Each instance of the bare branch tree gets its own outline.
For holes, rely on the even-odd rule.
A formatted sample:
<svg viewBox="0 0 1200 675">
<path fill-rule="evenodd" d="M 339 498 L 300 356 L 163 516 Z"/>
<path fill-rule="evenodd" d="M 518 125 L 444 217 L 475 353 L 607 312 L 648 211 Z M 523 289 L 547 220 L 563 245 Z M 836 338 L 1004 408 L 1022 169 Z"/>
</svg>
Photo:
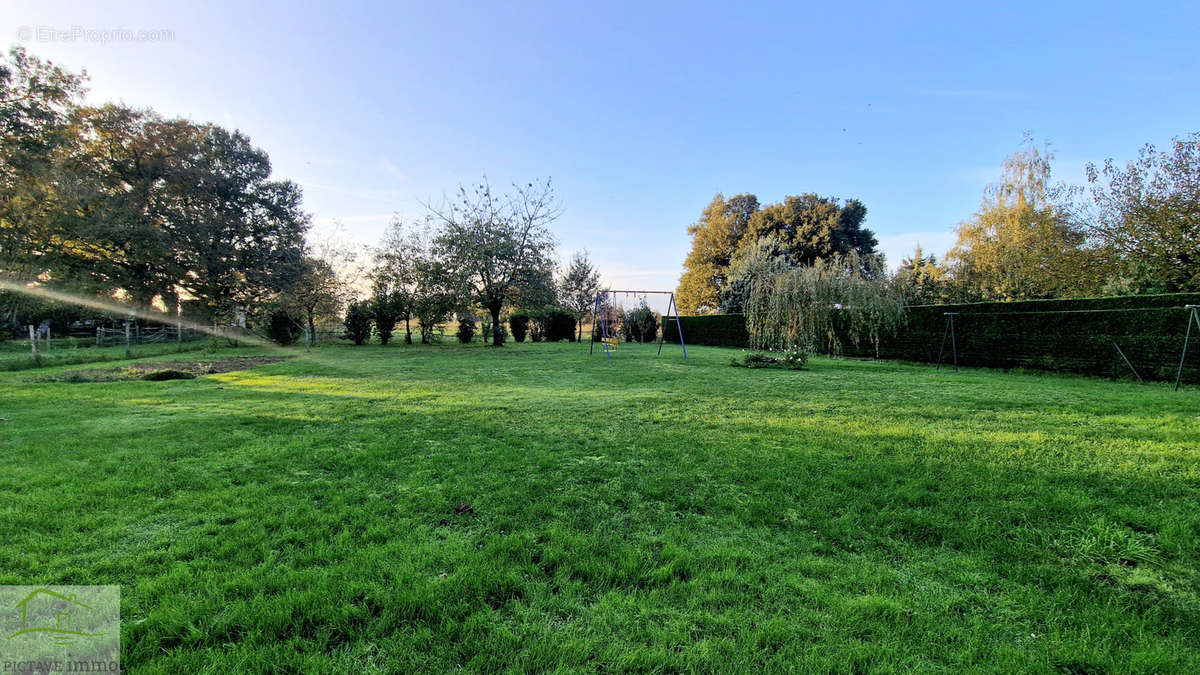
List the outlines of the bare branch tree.
<svg viewBox="0 0 1200 675">
<path fill-rule="evenodd" d="M 434 241 L 435 252 L 463 280 L 474 300 L 484 306 L 492 317 L 493 346 L 501 346 L 503 339 L 500 312 L 528 269 L 543 264 L 553 251 L 554 243 L 549 227 L 561 214 L 562 210 L 554 195 L 550 180 L 513 187 L 513 193 L 495 194 L 486 178 L 470 190 L 460 186 L 457 198 L 440 207 L 427 206 L 432 218 L 442 226 Z"/>
</svg>

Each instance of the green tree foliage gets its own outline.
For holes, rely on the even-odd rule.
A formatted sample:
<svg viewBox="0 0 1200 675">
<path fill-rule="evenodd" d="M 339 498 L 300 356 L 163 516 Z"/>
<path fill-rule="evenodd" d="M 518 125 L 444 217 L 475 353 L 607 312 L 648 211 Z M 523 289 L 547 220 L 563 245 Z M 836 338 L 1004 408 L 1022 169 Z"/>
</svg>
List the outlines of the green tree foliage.
<svg viewBox="0 0 1200 675">
<path fill-rule="evenodd" d="M 152 112 L 114 105 L 86 108 L 79 106 L 82 79 L 15 49 L 0 64 L 0 118 L 4 159 L 0 164 L 0 268 L 5 276 L 127 299 L 136 309 L 147 309 L 156 298 L 171 307 L 187 295 L 213 319 L 233 317 L 238 307 L 266 307 L 278 303 L 295 279 L 310 218 L 302 211 L 300 189 L 292 182 L 272 180 L 269 158 L 243 135 L 214 125 L 164 119 Z"/>
<path fill-rule="evenodd" d="M 859 200 L 841 200 L 809 193 L 786 197 L 783 201 L 760 208 L 757 198 L 752 195 L 738 195 L 726 201 L 719 193 L 705 210 L 698 222 L 688 229 L 694 240 L 675 296 L 681 313 L 692 314 L 716 311 L 736 311 L 744 304 L 751 282 L 742 276 L 747 269 L 760 267 L 764 256 L 777 258 L 787 266 L 809 265 L 818 260 L 849 252 L 868 257 L 875 252 L 877 242 L 872 231 L 863 227 L 867 211 Z"/>
<path fill-rule="evenodd" d="M 909 304 L 917 305 L 934 304 L 947 301 L 946 272 L 938 263 L 936 256 L 926 254 L 919 244 L 913 254 L 903 259 L 893 278 L 895 286 Z"/>
<path fill-rule="evenodd" d="M 399 293 L 382 291 L 377 291 L 371 300 L 371 304 L 376 331 L 379 335 L 381 344 L 388 345 L 394 330 L 403 313 L 407 309 L 406 300 Z"/>
<path fill-rule="evenodd" d="M 294 344 L 299 338 L 302 332 L 301 322 L 294 316 L 285 310 L 277 310 L 270 313 L 267 324 L 267 333 L 269 338 L 278 344 L 284 346 Z"/>
<path fill-rule="evenodd" d="M 719 308 L 722 313 L 735 314 L 744 312 L 751 292 L 756 282 L 763 278 L 769 278 L 788 270 L 795 266 L 786 251 L 786 247 L 775 236 L 769 235 L 755 241 L 740 253 L 738 258 L 730 268 L 729 282 L 721 291 L 719 297 Z"/>
<path fill-rule="evenodd" d="M 519 343 L 524 342 L 530 328 L 530 322 L 531 318 L 528 314 L 522 313 L 515 313 L 509 316 L 509 326 L 514 340 Z"/>
<path fill-rule="evenodd" d="M 431 214 L 440 224 L 440 230 L 434 240 L 436 252 L 450 274 L 462 280 L 473 301 L 482 305 L 491 314 L 492 344 L 500 347 L 503 343 L 501 311 L 515 294 L 531 270 L 542 269 L 552 254 L 554 245 L 549 226 L 560 214 L 550 182 L 518 186 L 509 194 L 496 194 L 486 179 L 471 190 L 460 188 L 457 198 L 440 208 L 431 208 Z"/>
<path fill-rule="evenodd" d="M 560 310 L 554 310 L 549 313 L 545 320 L 546 324 L 545 333 L 547 341 L 556 342 L 564 340 L 571 341 L 576 340 L 576 321 L 574 316 L 567 312 Z"/>
<path fill-rule="evenodd" d="M 582 327 L 584 318 L 590 315 L 594 308 L 595 300 L 601 285 L 600 275 L 592 263 L 587 252 L 583 251 L 574 253 L 558 285 L 559 293 L 559 303 L 573 318 L 578 327 L 578 339 L 582 338 Z"/>
<path fill-rule="evenodd" d="M 1094 212 L 1088 214 L 1090 233 L 1098 240 L 1101 263 L 1111 284 L 1127 291 L 1147 292 L 1200 291 L 1200 132 L 1173 141 L 1170 151 L 1163 153 L 1150 144 L 1143 147 L 1136 160 L 1120 167 L 1110 159 L 1101 168 L 1090 164 L 1087 169 Z"/>
<path fill-rule="evenodd" d="M 360 346 L 368 340 L 371 334 L 372 326 L 372 314 L 369 302 L 355 300 L 347 306 L 346 315 L 343 322 L 349 336 L 355 344 Z"/>
<path fill-rule="evenodd" d="M 947 255 L 949 280 L 966 288 L 968 294 L 982 300 L 1001 300 L 1085 296 L 1096 289 L 1095 267 L 1087 250 L 1085 233 L 1056 202 L 1060 196 L 1050 183 L 1052 154 L 1031 144 L 1006 158 L 1003 179 L 987 188 L 980 209 L 973 218 L 959 225 L 957 245 Z"/>
<path fill-rule="evenodd" d="M 71 121 L 72 112 L 83 95 L 85 78 L 38 59 L 16 46 L 5 57 L 0 54 L 0 276 L 19 282 L 31 281 L 46 271 L 58 250 L 61 190 L 70 183 L 62 180 L 61 154 L 77 140 L 77 132 Z M 13 321 L 22 301 L 15 294 L 4 294 L 0 299 L 0 326 Z"/>
<path fill-rule="evenodd" d="M 621 333 L 625 341 L 647 343 L 657 341 L 659 322 L 659 317 L 648 305 L 645 298 L 641 298 L 638 305 L 628 310 L 624 311 L 621 317 Z"/>
<path fill-rule="evenodd" d="M 325 258 L 311 255 L 304 255 L 297 261 L 291 284 L 284 299 L 285 304 L 298 310 L 306 323 L 308 338 L 311 344 L 315 344 L 317 332 L 316 325 L 318 318 L 327 320 L 340 314 L 349 292 L 343 279 L 337 275 L 331 262 Z"/>
<path fill-rule="evenodd" d="M 467 344 L 471 342 L 476 331 L 476 321 L 474 315 L 469 313 L 465 313 L 459 316 L 456 336 L 460 343 Z"/>
<path fill-rule="evenodd" d="M 793 265 L 810 265 L 819 260 L 842 254 L 854 253 L 860 256 L 870 256 L 875 253 L 877 241 L 873 233 L 862 226 L 868 210 L 860 201 L 853 199 L 843 201 L 808 193 L 798 196 L 788 196 L 782 202 L 764 207 L 750 219 L 749 228 L 740 241 L 734 260 L 762 239 L 771 238 L 783 248 L 782 252 Z"/>
<path fill-rule="evenodd" d="M 419 324 L 422 344 L 431 344 L 437 326 L 449 320 L 455 311 L 462 308 L 468 291 L 458 271 L 443 259 L 426 243 L 421 241 L 413 251 L 413 272 L 417 280 L 410 299 L 412 314 Z"/>
<path fill-rule="evenodd" d="M 878 255 L 867 258 L 853 252 L 814 261 L 811 265 L 796 266 L 772 276 L 762 276 L 753 286 L 746 308 L 747 326 L 753 347 L 757 349 L 786 350 L 798 348 L 809 352 L 820 351 L 836 354 L 841 351 L 841 336 L 845 336 L 856 344 L 866 341 L 872 344 L 877 354 L 881 337 L 898 329 L 904 320 L 905 302 L 887 276 L 873 272 L 883 265 Z"/>
<path fill-rule="evenodd" d="M 717 194 L 703 212 L 699 220 L 687 229 L 692 238 L 692 248 L 684 263 L 684 271 L 676 292 L 676 301 L 681 313 L 696 314 L 715 311 L 718 304 L 718 295 L 727 282 L 732 256 L 749 228 L 750 220 L 759 210 L 758 198 L 751 194 L 738 194 L 726 200 L 722 194 Z"/>
</svg>

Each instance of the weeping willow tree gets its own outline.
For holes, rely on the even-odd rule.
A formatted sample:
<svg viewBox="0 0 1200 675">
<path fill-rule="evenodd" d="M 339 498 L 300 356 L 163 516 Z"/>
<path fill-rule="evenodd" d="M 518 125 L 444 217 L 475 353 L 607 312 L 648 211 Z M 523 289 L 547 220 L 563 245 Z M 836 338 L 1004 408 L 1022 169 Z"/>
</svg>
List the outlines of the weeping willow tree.
<svg viewBox="0 0 1200 675">
<path fill-rule="evenodd" d="M 769 350 L 802 349 L 811 353 L 824 352 L 834 355 L 841 353 L 844 339 L 856 344 L 870 343 L 878 357 L 880 339 L 885 334 L 894 334 L 904 321 L 905 305 L 902 296 L 883 272 L 882 260 L 878 257 L 850 253 L 817 260 L 813 265 L 794 267 L 756 278 L 751 288 L 745 310 L 752 348 Z"/>
</svg>

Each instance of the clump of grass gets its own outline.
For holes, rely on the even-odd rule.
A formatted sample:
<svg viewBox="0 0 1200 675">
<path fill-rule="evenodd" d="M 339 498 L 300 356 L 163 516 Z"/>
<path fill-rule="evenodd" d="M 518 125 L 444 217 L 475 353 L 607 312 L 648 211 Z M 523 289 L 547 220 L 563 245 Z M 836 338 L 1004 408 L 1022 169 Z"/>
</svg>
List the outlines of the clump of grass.
<svg viewBox="0 0 1200 675">
<path fill-rule="evenodd" d="M 1063 551 L 1066 555 L 1078 561 L 1102 565 L 1118 564 L 1132 567 L 1155 562 L 1160 553 L 1153 537 L 1110 522 L 1096 522 L 1068 537 Z"/>
</svg>

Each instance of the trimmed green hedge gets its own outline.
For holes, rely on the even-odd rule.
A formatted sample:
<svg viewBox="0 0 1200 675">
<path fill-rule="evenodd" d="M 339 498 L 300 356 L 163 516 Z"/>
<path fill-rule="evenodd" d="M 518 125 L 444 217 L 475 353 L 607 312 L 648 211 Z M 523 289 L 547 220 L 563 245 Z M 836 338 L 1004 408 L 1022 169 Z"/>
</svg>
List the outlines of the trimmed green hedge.
<svg viewBox="0 0 1200 675">
<path fill-rule="evenodd" d="M 711 315 L 689 316 L 680 317 L 684 340 L 688 344 L 734 347 L 747 347 L 749 339 L 744 316 L 740 314 L 715 314 Z M 675 317 L 663 316 L 664 341 L 675 343 L 679 343 L 679 329 L 675 323 Z"/>
<path fill-rule="evenodd" d="M 960 365 L 1002 368 L 1027 368 L 1115 377 L 1133 377 L 1112 343 L 1116 342 L 1144 379 L 1170 380 L 1174 378 L 1187 325 L 1187 304 L 1200 304 L 1200 293 L 1139 296 L 918 306 L 909 308 L 907 325 L 894 336 L 885 336 L 880 345 L 879 357 L 924 362 L 936 362 L 946 326 L 946 312 L 956 312 L 955 331 Z M 708 315 L 682 318 L 685 339 L 691 344 L 746 347 L 749 338 L 742 315 Z M 1184 374 L 1185 382 L 1200 382 L 1200 340 L 1193 330 L 1193 342 Z M 843 338 L 843 352 L 849 356 L 875 356 L 871 344 L 856 345 Z M 953 360 L 948 342 L 944 362 Z M 666 339 L 679 338 L 671 331 Z"/>
</svg>

